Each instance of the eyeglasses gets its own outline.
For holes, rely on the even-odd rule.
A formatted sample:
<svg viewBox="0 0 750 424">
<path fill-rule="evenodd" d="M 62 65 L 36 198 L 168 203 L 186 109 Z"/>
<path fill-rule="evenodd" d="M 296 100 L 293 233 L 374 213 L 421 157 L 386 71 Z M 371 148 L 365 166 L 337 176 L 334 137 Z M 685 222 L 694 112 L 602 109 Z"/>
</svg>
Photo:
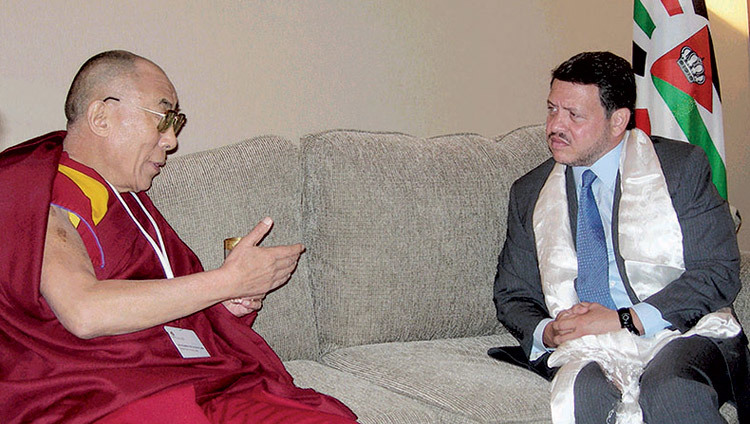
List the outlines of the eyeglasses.
<svg viewBox="0 0 750 424">
<path fill-rule="evenodd" d="M 174 129 L 175 136 L 179 134 L 186 121 L 186 117 L 184 113 L 179 113 L 174 110 L 169 110 L 165 113 L 161 113 L 138 105 L 130 105 L 137 108 L 161 117 L 160 121 L 157 125 L 157 129 L 161 134 L 168 130 L 171 125 Z M 104 103 L 105 101 L 112 100 L 120 102 L 120 99 L 113 97 L 108 97 L 103 100 Z"/>
</svg>

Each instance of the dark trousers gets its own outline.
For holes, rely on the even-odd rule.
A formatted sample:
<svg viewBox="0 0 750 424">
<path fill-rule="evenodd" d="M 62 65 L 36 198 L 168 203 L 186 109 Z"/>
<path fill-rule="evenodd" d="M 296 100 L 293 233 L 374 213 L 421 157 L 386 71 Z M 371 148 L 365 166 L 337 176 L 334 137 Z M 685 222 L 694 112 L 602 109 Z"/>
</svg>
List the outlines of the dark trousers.
<svg viewBox="0 0 750 424">
<path fill-rule="evenodd" d="M 662 349 L 647 366 L 641 377 L 639 400 L 645 423 L 726 423 L 725 419 L 717 411 L 725 401 L 737 401 L 733 385 L 732 374 L 734 365 L 728 364 L 716 340 L 698 336 L 674 339 Z M 582 369 L 575 381 L 575 411 L 576 423 L 615 423 L 614 410 L 620 398 L 620 392 L 604 375 L 598 363 L 590 363 Z M 747 347 L 742 345 L 735 349 L 743 354 L 741 368 L 747 373 Z M 742 379 L 745 385 L 747 379 Z"/>
</svg>

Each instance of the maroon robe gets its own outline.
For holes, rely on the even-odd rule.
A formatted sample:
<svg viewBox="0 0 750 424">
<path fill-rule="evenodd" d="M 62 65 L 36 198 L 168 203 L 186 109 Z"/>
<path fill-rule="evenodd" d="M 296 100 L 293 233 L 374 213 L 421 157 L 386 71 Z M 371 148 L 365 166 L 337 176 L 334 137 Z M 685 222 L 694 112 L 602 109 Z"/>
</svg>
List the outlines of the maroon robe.
<svg viewBox="0 0 750 424">
<path fill-rule="evenodd" d="M 302 409 L 320 411 L 354 419 L 354 414 L 337 400 L 309 389 L 297 388 L 279 359 L 262 338 L 250 328 L 257 313 L 238 319 L 221 304 L 165 324 L 194 331 L 210 354 L 209 358 L 183 359 L 161 325 L 134 333 L 83 340 L 68 332 L 57 319 L 39 291 L 44 241 L 52 190 L 61 157 L 64 132 L 55 132 L 12 147 L 0 154 L 0 224 L 3 228 L 0 253 L 0 422 L 71 423 L 92 422 L 134 401 L 163 393 L 194 390 L 197 404 L 211 405 L 220 397 L 260 391 L 264 397 L 281 399 Z M 107 212 L 96 227 L 102 251 L 92 248 L 82 224 L 77 228 L 88 248 L 98 279 L 139 279 L 164 278 L 164 273 L 153 250 L 111 192 Z M 175 277 L 202 271 L 199 260 L 179 238 L 143 192 L 137 194 L 160 227 Z M 130 194 L 124 193 L 123 197 L 143 226 L 153 235 L 153 230 Z M 101 178 L 94 171 L 81 168 L 92 178 Z"/>
</svg>

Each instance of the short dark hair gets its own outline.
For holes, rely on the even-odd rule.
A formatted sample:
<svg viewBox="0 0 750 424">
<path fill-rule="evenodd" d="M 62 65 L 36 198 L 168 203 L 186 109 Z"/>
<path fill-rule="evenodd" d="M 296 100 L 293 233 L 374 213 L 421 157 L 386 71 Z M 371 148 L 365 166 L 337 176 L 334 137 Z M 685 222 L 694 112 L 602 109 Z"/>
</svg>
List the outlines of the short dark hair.
<svg viewBox="0 0 750 424">
<path fill-rule="evenodd" d="M 136 75 L 136 62 L 140 57 L 130 52 L 122 50 L 113 50 L 100 53 L 87 60 L 81 67 L 74 78 L 66 98 L 65 107 L 65 113 L 68 124 L 72 124 L 83 114 L 90 103 L 97 87 L 103 84 L 108 84 L 117 78 L 129 75 Z"/>
<path fill-rule="evenodd" d="M 600 101 L 606 112 L 608 119 L 615 110 L 622 108 L 630 109 L 631 114 L 627 129 L 635 128 L 635 110 L 636 92 L 635 77 L 631 66 L 627 60 L 610 52 L 585 52 L 576 55 L 566 61 L 553 70 L 550 85 L 556 80 L 577 84 L 594 85 L 598 87 Z"/>
</svg>

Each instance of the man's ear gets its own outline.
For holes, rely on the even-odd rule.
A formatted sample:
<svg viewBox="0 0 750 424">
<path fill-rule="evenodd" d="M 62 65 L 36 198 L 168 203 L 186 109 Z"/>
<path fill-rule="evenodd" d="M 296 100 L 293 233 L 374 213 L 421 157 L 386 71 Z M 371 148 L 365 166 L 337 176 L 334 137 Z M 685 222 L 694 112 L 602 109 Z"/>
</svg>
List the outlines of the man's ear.
<svg viewBox="0 0 750 424">
<path fill-rule="evenodd" d="M 89 106 L 87 110 L 87 123 L 91 131 L 95 134 L 102 137 L 107 136 L 110 130 L 110 121 L 111 117 L 105 103 L 102 101 L 94 101 Z"/>
<path fill-rule="evenodd" d="M 631 114 L 630 110 L 627 108 L 621 108 L 614 111 L 610 117 L 610 121 L 611 127 L 613 134 L 619 134 L 624 133 L 627 129 L 628 124 L 630 120 Z"/>
</svg>

